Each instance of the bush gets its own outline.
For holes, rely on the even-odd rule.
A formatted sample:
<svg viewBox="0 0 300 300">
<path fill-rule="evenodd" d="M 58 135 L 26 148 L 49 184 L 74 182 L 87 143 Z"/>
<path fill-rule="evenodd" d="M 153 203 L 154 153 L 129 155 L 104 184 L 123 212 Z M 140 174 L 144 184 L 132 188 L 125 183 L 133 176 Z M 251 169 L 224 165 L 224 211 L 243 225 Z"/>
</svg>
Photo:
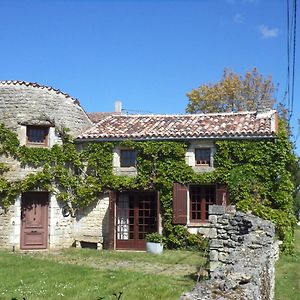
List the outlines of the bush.
<svg viewBox="0 0 300 300">
<path fill-rule="evenodd" d="M 158 243 L 162 243 L 163 241 L 163 236 L 157 232 L 153 232 L 155 233 L 150 233 L 145 236 L 146 241 L 149 242 Z"/>
</svg>

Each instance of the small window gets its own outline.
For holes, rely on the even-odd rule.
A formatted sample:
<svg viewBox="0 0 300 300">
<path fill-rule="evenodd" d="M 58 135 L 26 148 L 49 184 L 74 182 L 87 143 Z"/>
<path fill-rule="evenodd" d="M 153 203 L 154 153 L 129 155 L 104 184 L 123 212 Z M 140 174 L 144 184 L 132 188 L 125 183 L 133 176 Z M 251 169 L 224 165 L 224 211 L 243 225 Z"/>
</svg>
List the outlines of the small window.
<svg viewBox="0 0 300 300">
<path fill-rule="evenodd" d="M 199 149 L 195 149 L 195 159 L 196 165 L 205 166 L 211 166 L 211 149 L 209 148 L 197 148 Z"/>
<path fill-rule="evenodd" d="M 190 186 L 190 191 L 189 189 L 190 197 L 190 220 L 196 222 L 204 222 L 208 220 L 209 209 L 209 205 L 217 204 L 216 203 L 216 187 L 213 185 L 192 185 L 194 186 Z"/>
<path fill-rule="evenodd" d="M 27 144 L 32 145 L 38 145 L 47 146 L 48 144 L 48 135 L 49 129 L 48 127 L 34 126 L 27 126 Z"/>
<path fill-rule="evenodd" d="M 120 153 L 120 166 L 123 167 L 135 167 L 136 165 L 136 151 L 134 150 L 121 150 Z"/>
</svg>

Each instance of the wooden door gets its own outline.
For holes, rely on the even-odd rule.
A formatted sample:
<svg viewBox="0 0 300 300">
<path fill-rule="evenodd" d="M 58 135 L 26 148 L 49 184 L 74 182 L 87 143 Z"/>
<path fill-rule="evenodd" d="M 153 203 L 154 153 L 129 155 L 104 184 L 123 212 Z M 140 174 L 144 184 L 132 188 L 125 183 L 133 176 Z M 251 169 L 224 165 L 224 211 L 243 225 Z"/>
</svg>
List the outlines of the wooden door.
<svg viewBox="0 0 300 300">
<path fill-rule="evenodd" d="M 46 249 L 48 246 L 48 213 L 49 193 L 45 192 L 30 192 L 22 194 L 21 215 L 21 249 Z"/>
<path fill-rule="evenodd" d="M 133 192 L 131 193 L 120 193 L 117 195 L 116 236 L 116 249 L 146 250 L 146 246 L 145 235 L 148 233 L 156 232 L 158 228 L 157 207 L 157 197 L 155 192 Z"/>
</svg>

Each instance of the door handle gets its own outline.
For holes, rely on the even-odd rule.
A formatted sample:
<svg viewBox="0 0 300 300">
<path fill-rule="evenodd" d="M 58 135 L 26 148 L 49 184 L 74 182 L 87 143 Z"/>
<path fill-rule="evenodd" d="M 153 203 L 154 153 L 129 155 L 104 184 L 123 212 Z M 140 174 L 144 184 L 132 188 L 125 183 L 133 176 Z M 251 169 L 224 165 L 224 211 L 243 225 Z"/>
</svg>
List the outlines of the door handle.
<svg viewBox="0 0 300 300">
<path fill-rule="evenodd" d="M 37 230 L 32 230 L 31 233 L 37 233 Z"/>
</svg>

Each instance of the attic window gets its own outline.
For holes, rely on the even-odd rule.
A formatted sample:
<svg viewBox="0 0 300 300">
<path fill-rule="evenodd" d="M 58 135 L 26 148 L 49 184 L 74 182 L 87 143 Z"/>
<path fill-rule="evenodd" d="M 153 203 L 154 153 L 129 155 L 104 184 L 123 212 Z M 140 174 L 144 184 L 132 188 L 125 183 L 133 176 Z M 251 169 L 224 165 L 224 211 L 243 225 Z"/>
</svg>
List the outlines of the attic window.
<svg viewBox="0 0 300 300">
<path fill-rule="evenodd" d="M 123 167 L 135 167 L 136 165 L 136 151 L 134 150 L 121 150 L 120 153 L 120 166 Z"/>
<path fill-rule="evenodd" d="M 211 166 L 211 149 L 209 148 L 199 148 L 195 149 L 195 159 L 196 165 L 203 166 Z"/>
<path fill-rule="evenodd" d="M 26 129 L 26 144 L 29 145 L 47 146 L 48 144 L 48 139 L 49 127 L 43 126 L 27 126 Z"/>
</svg>

